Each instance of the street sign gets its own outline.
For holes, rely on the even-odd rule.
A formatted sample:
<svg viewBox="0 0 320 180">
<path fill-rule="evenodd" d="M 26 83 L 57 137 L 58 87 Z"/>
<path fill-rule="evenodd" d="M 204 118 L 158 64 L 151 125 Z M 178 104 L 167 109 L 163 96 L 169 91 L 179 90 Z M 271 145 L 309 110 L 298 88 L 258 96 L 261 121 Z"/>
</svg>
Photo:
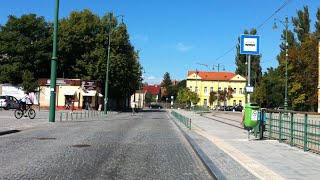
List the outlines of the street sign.
<svg viewBox="0 0 320 180">
<path fill-rule="evenodd" d="M 261 54 L 259 52 L 260 36 L 258 35 L 241 35 L 240 42 L 240 54 L 257 55 Z"/>
<path fill-rule="evenodd" d="M 252 93 L 254 91 L 254 87 L 252 86 L 246 86 L 246 92 Z"/>
</svg>

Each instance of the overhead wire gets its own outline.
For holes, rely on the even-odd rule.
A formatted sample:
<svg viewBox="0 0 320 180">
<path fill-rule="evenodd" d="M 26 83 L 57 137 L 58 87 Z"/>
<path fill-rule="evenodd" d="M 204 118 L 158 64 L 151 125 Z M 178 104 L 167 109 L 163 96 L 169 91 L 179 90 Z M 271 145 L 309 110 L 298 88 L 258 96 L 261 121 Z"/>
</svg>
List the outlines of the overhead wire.
<svg viewBox="0 0 320 180">
<path fill-rule="evenodd" d="M 258 29 L 260 28 L 267 22 L 282 9 L 286 6 L 291 2 L 293 1 L 291 0 L 286 0 L 277 10 L 262 23 L 255 29 Z M 235 48 L 236 48 L 238 44 L 237 44 L 231 48 L 222 55 L 218 57 L 215 61 L 219 60 L 220 59 L 230 52 Z"/>
</svg>

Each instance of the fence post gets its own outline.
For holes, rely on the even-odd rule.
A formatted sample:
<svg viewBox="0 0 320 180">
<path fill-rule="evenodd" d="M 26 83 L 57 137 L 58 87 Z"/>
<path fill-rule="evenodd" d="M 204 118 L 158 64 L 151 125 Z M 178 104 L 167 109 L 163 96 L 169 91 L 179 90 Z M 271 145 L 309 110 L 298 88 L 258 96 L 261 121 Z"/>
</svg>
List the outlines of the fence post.
<svg viewBox="0 0 320 180">
<path fill-rule="evenodd" d="M 62 112 L 60 112 L 60 122 L 62 122 Z"/>
<path fill-rule="evenodd" d="M 306 113 L 304 116 L 304 151 L 307 151 L 308 150 L 307 145 L 308 141 L 307 143 L 308 139 L 307 138 L 308 133 L 307 130 L 308 132 L 307 127 L 308 129 L 308 125 L 307 122 L 308 124 L 307 120 L 308 116 Z"/>
<path fill-rule="evenodd" d="M 290 146 L 293 146 L 293 137 L 294 139 L 293 135 L 294 129 L 293 130 L 294 126 L 294 121 L 293 123 L 294 118 L 294 114 L 292 113 L 291 112 L 290 125 Z"/>
<path fill-rule="evenodd" d="M 279 117 L 279 124 L 278 122 L 279 128 L 279 141 L 281 144 L 282 140 L 282 112 L 280 112 Z"/>
<path fill-rule="evenodd" d="M 272 128 L 272 112 L 270 112 L 269 117 L 269 122 L 270 120 L 269 127 L 268 131 L 269 129 L 269 141 L 271 138 L 272 132 L 271 134 Z"/>
<path fill-rule="evenodd" d="M 189 128 L 191 131 L 191 119 L 189 119 Z"/>
</svg>

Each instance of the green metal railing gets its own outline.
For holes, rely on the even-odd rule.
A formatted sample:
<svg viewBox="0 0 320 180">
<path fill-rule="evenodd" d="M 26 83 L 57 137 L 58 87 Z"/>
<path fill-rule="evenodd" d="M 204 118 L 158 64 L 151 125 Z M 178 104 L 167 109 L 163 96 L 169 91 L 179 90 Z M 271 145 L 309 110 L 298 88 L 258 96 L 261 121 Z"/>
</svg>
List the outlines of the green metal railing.
<svg viewBox="0 0 320 180">
<path fill-rule="evenodd" d="M 64 121 L 63 120 L 67 121 L 72 120 L 70 121 L 74 120 L 78 120 L 86 118 L 102 116 L 105 115 L 103 111 L 82 111 L 84 112 L 80 111 L 82 112 L 60 112 L 60 122 Z M 109 114 L 109 111 L 108 112 Z"/>
<path fill-rule="evenodd" d="M 191 109 L 193 112 L 197 113 L 210 112 L 210 108 L 207 106 L 192 106 Z"/>
<path fill-rule="evenodd" d="M 268 110 L 262 113 L 267 113 L 267 122 L 266 127 L 269 139 L 277 139 L 281 142 L 287 143 L 293 146 L 297 146 L 303 148 L 304 151 L 311 151 L 320 152 L 320 114 L 316 113 L 304 112 L 298 112 L 290 111 L 292 112 L 282 111 L 272 111 Z"/>
<path fill-rule="evenodd" d="M 171 114 L 180 121 L 184 124 L 187 125 L 185 126 L 191 130 L 191 119 L 188 118 L 174 111 L 171 111 Z"/>
</svg>

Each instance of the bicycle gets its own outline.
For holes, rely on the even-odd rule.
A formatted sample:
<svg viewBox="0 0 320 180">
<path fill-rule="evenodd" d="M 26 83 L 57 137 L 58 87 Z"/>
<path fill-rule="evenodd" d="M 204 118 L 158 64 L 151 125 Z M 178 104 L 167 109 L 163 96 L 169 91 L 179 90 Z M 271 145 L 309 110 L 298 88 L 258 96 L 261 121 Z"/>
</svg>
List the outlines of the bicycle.
<svg viewBox="0 0 320 180">
<path fill-rule="evenodd" d="M 32 109 L 32 105 L 26 105 L 26 110 L 24 114 L 21 104 L 18 109 L 15 110 L 14 114 L 17 119 L 19 119 L 26 114 L 27 114 L 27 115 L 30 119 L 34 119 L 36 115 L 36 113 L 34 109 Z"/>
</svg>

